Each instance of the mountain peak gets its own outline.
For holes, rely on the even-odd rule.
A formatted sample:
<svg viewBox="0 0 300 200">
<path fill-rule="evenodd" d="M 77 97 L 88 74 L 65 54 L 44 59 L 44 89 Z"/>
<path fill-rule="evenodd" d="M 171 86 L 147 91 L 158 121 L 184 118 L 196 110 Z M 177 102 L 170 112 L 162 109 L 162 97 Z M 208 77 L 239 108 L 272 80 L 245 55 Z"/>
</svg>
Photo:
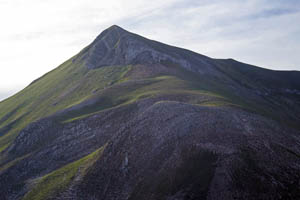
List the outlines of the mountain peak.
<svg viewBox="0 0 300 200">
<path fill-rule="evenodd" d="M 109 29 L 118 30 L 118 31 L 122 30 L 123 31 L 127 31 L 121 27 L 117 25 L 113 25 L 108 28 Z"/>
<path fill-rule="evenodd" d="M 120 27 L 116 25 L 113 25 L 101 32 L 97 37 L 88 47 L 85 51 L 81 53 L 85 54 L 80 56 L 85 64 L 89 69 L 92 69 L 100 67 L 109 65 L 113 65 L 128 64 L 125 60 L 125 55 L 128 49 L 129 38 L 132 42 L 134 39 L 133 34 Z"/>
<path fill-rule="evenodd" d="M 130 33 L 117 25 L 113 25 L 111 26 L 100 33 L 97 37 L 93 43 L 97 43 L 99 41 L 104 40 L 102 41 L 107 41 L 110 47 L 111 46 L 115 44 L 110 44 L 116 42 L 116 40 L 119 40 L 122 35 Z"/>
<path fill-rule="evenodd" d="M 190 71 L 202 73 L 212 73 L 216 75 L 220 73 L 215 70 L 214 63 L 212 59 L 202 55 L 183 49 L 168 45 L 148 39 L 125 30 L 117 25 L 112 25 L 112 26 L 103 31 L 75 60 L 79 60 L 89 69 L 93 69 L 105 66 L 124 65 L 122 66 L 139 64 L 146 65 L 172 63 L 175 65 L 180 66 Z M 201 63 L 201 69 L 199 66 Z"/>
<path fill-rule="evenodd" d="M 96 39 L 96 40 L 98 39 L 102 39 L 103 37 L 107 37 L 111 35 L 115 36 L 117 35 L 119 36 L 129 32 L 117 25 L 113 25 L 111 26 L 100 33 L 100 34 Z"/>
<path fill-rule="evenodd" d="M 130 32 L 116 25 L 112 25 L 101 33 L 86 50 L 81 53 L 80 58 L 81 62 L 84 62 L 86 66 L 90 69 L 98 68 L 104 66 L 118 65 L 151 64 L 160 63 L 167 60 L 178 64 L 184 67 L 191 68 L 184 58 L 180 57 L 180 53 L 172 53 L 179 50 L 178 48 L 169 46 L 143 37 L 136 34 Z"/>
</svg>

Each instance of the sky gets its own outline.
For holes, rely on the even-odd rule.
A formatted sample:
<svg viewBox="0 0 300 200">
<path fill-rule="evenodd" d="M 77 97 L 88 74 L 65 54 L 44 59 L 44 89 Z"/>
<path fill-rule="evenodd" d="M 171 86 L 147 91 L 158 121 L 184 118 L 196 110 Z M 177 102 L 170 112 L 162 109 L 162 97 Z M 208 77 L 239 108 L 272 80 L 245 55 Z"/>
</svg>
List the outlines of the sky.
<svg viewBox="0 0 300 200">
<path fill-rule="evenodd" d="M 90 43 L 105 29 L 114 24 L 118 25 L 127 30 L 161 42 L 189 49 L 214 58 L 232 58 L 247 63 L 275 70 L 300 70 L 300 0 L 294 0 L 150 0 L 113 0 L 109 1 L 93 0 L 75 0 L 71 1 L 57 0 L 0 0 L 0 101 L 19 91 L 36 79 L 74 55 Z"/>
</svg>

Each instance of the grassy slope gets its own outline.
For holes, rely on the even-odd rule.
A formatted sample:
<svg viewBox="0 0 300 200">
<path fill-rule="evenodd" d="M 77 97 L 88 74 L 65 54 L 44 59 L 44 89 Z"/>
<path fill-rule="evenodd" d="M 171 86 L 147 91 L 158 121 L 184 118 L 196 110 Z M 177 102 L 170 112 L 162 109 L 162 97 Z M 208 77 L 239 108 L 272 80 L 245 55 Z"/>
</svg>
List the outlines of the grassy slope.
<svg viewBox="0 0 300 200">
<path fill-rule="evenodd" d="M 42 177 L 32 181 L 33 183 L 33 188 L 24 196 L 23 200 L 45 200 L 51 198 L 67 189 L 70 184 L 75 177 L 82 177 L 101 155 L 105 147 L 104 146 L 92 153 L 84 157 L 79 160 L 69 164 Z"/>
<path fill-rule="evenodd" d="M 83 107 L 65 113 L 59 117 L 60 121 L 68 122 L 78 118 L 84 117 L 96 112 L 134 102 L 140 99 L 161 96 L 179 96 L 192 97 L 187 100 L 187 103 L 198 104 L 209 106 L 214 106 L 233 105 L 262 112 L 263 108 L 258 108 L 254 105 L 249 106 L 249 103 L 228 91 L 224 85 L 218 84 L 218 82 L 185 70 L 179 66 L 168 63 L 164 63 L 167 68 L 176 73 L 160 73 L 153 75 L 132 78 L 129 74 L 138 66 L 109 66 L 91 70 L 88 70 L 83 64 L 73 63 L 72 58 L 60 66 L 34 82 L 16 95 L 0 103 L 0 148 L 0 152 L 4 150 L 14 139 L 20 131 L 30 123 L 41 118 L 45 117 L 90 99 L 93 99 L 92 103 Z M 211 97 L 215 100 L 203 102 L 203 97 Z M 6 129 L 5 134 L 1 134 L 2 128 Z M 234 72 L 229 72 L 234 76 Z"/>
<path fill-rule="evenodd" d="M 58 111 L 80 102 L 92 96 L 94 91 L 100 90 L 117 81 L 122 79 L 122 77 L 131 66 L 125 66 L 103 67 L 97 70 L 89 71 L 86 67 L 72 63 L 72 58 L 54 70 L 50 72 L 24 89 L 22 91 L 0 103 L 0 129 L 8 125 L 13 122 L 13 126 L 10 126 L 8 132 L 0 137 L 0 150 L 3 150 L 16 136 L 18 132 L 30 123 L 41 118 L 48 116 Z"/>
<path fill-rule="evenodd" d="M 0 151 L 4 150 L 14 139 L 20 131 L 30 123 L 41 118 L 45 117 L 72 106 L 76 105 L 89 99 L 93 99 L 92 103 L 79 109 L 73 110 L 60 116 L 60 121 L 70 121 L 106 109 L 130 103 L 143 98 L 173 95 L 191 97 L 188 103 L 208 105 L 209 106 L 236 105 L 248 106 L 236 97 L 230 96 L 223 86 L 219 85 L 214 81 L 204 77 L 201 77 L 178 66 L 167 65 L 170 68 L 177 73 L 169 74 L 159 73 L 159 74 L 132 79 L 128 74 L 135 66 L 113 66 L 103 67 L 89 71 L 84 65 L 80 64 L 72 63 L 72 58 L 57 68 L 36 81 L 14 96 L 0 103 L 0 128 L 9 127 L 9 130 L 3 135 L 0 134 Z M 219 100 L 212 102 L 203 102 L 203 96 L 209 96 Z"/>
<path fill-rule="evenodd" d="M 81 109 L 69 112 L 65 115 L 62 115 L 62 121 L 71 121 L 105 109 L 128 104 L 144 98 L 153 98 L 162 96 L 185 97 L 185 102 L 195 104 L 203 104 L 203 96 L 212 97 L 219 100 L 217 105 L 228 105 L 231 101 L 224 96 L 218 95 L 218 87 L 208 80 L 201 80 L 197 77 L 193 77 L 193 73 L 183 70 L 177 66 L 172 66 L 176 71 L 180 72 L 180 76 L 161 74 L 144 78 L 140 78 L 136 80 L 132 80 L 131 77 L 126 76 L 126 79 L 123 78 L 120 82 L 94 95 L 93 98 L 97 99 L 98 97 L 99 100 L 92 104 Z M 135 68 L 136 66 L 131 67 Z"/>
</svg>

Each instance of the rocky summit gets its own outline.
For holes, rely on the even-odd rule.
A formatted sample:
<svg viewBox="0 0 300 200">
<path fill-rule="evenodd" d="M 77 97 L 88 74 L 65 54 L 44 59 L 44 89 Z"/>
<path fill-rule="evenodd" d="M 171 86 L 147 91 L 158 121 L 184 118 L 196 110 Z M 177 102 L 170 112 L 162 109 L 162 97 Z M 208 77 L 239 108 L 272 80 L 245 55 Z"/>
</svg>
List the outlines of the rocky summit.
<svg viewBox="0 0 300 200">
<path fill-rule="evenodd" d="M 23 90 L 0 103 L 0 200 L 7 200 L 165 200 L 220 200 L 243 199 L 251 200 L 300 199 L 300 71 L 277 71 L 269 70 L 236 61 L 232 59 L 215 59 L 184 49 L 171 46 L 142 37 L 114 25 L 103 32 L 88 46 L 58 67 L 33 82 Z"/>
</svg>

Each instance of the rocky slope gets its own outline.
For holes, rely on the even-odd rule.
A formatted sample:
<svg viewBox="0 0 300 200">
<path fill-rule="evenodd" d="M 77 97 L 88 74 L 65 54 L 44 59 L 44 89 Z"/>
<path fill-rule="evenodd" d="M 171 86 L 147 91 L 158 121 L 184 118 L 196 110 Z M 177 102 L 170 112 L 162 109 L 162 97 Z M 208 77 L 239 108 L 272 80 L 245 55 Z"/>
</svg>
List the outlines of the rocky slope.
<svg viewBox="0 0 300 200">
<path fill-rule="evenodd" d="M 249 65 L 230 59 L 214 59 L 189 51 L 150 40 L 129 32 L 117 26 L 112 26 L 103 32 L 86 48 L 54 70 L 35 81 L 18 94 L 0 103 L 0 199 L 85 199 L 148 199 L 184 200 L 190 199 L 300 199 L 300 72 L 272 71 Z"/>
</svg>

